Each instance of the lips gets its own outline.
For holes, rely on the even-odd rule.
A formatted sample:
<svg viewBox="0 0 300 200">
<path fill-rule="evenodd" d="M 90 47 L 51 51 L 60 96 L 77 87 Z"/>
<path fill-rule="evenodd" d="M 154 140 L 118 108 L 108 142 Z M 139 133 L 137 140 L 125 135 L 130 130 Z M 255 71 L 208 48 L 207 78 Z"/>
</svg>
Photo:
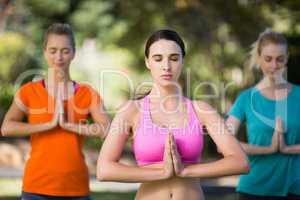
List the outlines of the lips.
<svg viewBox="0 0 300 200">
<path fill-rule="evenodd" d="M 171 80 L 172 78 L 172 74 L 165 74 L 160 76 L 165 80 Z"/>
</svg>

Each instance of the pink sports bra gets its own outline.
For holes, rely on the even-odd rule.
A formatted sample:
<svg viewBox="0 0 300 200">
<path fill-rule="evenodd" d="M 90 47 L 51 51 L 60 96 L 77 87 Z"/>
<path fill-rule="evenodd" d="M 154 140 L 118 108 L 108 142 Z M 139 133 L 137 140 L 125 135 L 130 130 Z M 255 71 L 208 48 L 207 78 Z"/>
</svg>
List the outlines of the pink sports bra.
<svg viewBox="0 0 300 200">
<path fill-rule="evenodd" d="M 176 128 L 169 128 L 161 127 L 152 122 L 149 106 L 150 102 L 148 95 L 142 99 L 142 110 L 139 123 L 134 137 L 132 146 L 133 150 L 138 166 L 146 165 L 163 162 L 164 150 L 165 142 L 169 131 L 171 131 L 174 136 L 177 145 L 178 151 L 181 157 L 182 162 L 186 164 L 191 164 L 199 162 L 201 159 L 201 153 L 203 149 L 204 138 L 203 137 L 203 129 L 202 125 L 199 121 L 195 112 L 193 108 L 192 101 L 186 98 L 184 98 L 188 114 L 188 123 L 184 127 Z"/>
</svg>

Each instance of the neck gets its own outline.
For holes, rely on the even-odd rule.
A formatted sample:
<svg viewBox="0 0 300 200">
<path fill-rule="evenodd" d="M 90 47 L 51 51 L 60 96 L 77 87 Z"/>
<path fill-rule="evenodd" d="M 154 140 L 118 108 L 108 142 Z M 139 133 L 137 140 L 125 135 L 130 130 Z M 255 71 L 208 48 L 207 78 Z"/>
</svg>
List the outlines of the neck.
<svg viewBox="0 0 300 200">
<path fill-rule="evenodd" d="M 285 86 L 289 83 L 282 77 L 277 78 L 273 77 L 264 77 L 261 82 L 261 86 L 262 84 L 263 88 L 267 88 L 274 89 L 282 88 L 282 86 Z"/>
<path fill-rule="evenodd" d="M 182 92 L 181 87 L 177 85 L 173 85 L 169 87 L 163 87 L 156 84 L 154 84 L 149 95 L 161 99 L 165 98 L 169 98 L 174 97 L 171 99 L 177 99 L 181 97 L 182 97 Z"/>
<path fill-rule="evenodd" d="M 47 78 L 50 83 L 55 85 L 58 84 L 62 83 L 64 84 L 68 83 L 71 80 L 70 77 L 68 70 L 66 73 L 64 70 L 58 69 L 49 69 L 48 72 Z"/>
</svg>

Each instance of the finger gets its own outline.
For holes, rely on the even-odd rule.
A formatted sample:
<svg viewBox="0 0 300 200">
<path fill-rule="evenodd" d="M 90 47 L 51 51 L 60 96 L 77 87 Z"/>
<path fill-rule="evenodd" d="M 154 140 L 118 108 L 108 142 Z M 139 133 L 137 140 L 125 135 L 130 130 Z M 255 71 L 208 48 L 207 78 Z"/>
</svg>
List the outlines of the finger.
<svg viewBox="0 0 300 200">
<path fill-rule="evenodd" d="M 59 122 L 62 126 L 64 123 L 64 115 L 60 113 L 59 116 Z"/>
<path fill-rule="evenodd" d="M 281 117 L 277 117 L 276 120 L 276 126 L 275 127 L 276 131 L 281 132 L 283 132 L 282 120 Z"/>
<path fill-rule="evenodd" d="M 174 159 L 176 156 L 176 147 L 174 143 L 175 143 L 174 140 L 173 135 L 170 135 L 170 149 L 172 156 L 174 162 L 175 160 Z"/>
<path fill-rule="evenodd" d="M 170 141 L 170 137 L 169 133 L 167 138 L 166 136 L 166 146 L 169 151 L 170 148 L 170 143 L 171 145 Z"/>
<path fill-rule="evenodd" d="M 174 138 L 174 135 L 173 137 L 171 145 L 173 145 L 171 147 L 173 148 L 171 148 L 174 154 L 178 159 L 179 155 L 179 154 L 177 146 L 176 141 Z"/>
<path fill-rule="evenodd" d="M 166 137 L 165 145 L 164 154 L 164 155 L 167 160 L 169 156 L 170 158 L 170 144 L 169 139 L 170 138 Z"/>
<path fill-rule="evenodd" d="M 171 148 L 172 158 L 174 165 L 174 166 L 176 169 L 177 171 L 179 168 L 179 166 L 181 162 L 180 154 L 179 154 L 176 143 L 174 137 L 175 136 L 172 136 L 171 141 Z"/>
<path fill-rule="evenodd" d="M 59 95 L 58 104 L 59 102 L 59 112 L 60 114 L 64 114 L 64 109 L 62 97 L 63 96 Z"/>
<path fill-rule="evenodd" d="M 177 149 L 176 142 L 173 134 L 170 134 L 170 140 L 171 148 L 173 149 Z"/>
<path fill-rule="evenodd" d="M 278 127 L 281 132 L 282 130 L 282 120 L 279 116 L 278 118 Z"/>
<path fill-rule="evenodd" d="M 173 155 L 177 155 L 178 157 L 177 144 L 176 146 L 176 141 L 173 134 L 170 134 L 170 143 L 171 151 L 175 154 Z"/>
<path fill-rule="evenodd" d="M 170 131 L 168 134 L 168 138 L 170 146 L 171 148 L 172 142 L 172 133 Z"/>
</svg>

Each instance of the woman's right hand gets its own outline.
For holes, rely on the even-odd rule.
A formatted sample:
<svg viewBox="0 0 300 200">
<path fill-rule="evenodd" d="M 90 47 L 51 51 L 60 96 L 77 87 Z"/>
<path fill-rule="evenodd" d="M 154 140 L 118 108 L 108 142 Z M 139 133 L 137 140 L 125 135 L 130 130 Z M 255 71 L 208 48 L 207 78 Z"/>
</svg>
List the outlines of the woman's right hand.
<svg viewBox="0 0 300 200">
<path fill-rule="evenodd" d="M 282 125 L 282 121 L 280 117 L 277 117 L 276 120 L 275 128 L 273 134 L 272 139 L 272 143 L 270 147 L 271 152 L 269 153 L 274 153 L 279 151 L 280 143 L 280 135 L 283 131 Z"/>
<path fill-rule="evenodd" d="M 171 152 L 171 148 L 170 133 L 168 133 L 168 136 L 166 138 L 164 152 L 164 157 L 163 164 L 164 162 L 163 169 L 163 176 L 166 180 L 167 179 L 171 177 L 174 176 L 174 169 L 172 157 Z"/>
<path fill-rule="evenodd" d="M 63 108 L 63 104 L 60 92 L 59 91 L 56 97 L 55 105 L 55 109 L 53 114 L 52 119 L 51 121 L 47 123 L 48 128 L 50 129 L 54 128 L 59 125 L 59 122 L 61 115 L 65 114 L 62 112 L 64 111 Z"/>
</svg>

